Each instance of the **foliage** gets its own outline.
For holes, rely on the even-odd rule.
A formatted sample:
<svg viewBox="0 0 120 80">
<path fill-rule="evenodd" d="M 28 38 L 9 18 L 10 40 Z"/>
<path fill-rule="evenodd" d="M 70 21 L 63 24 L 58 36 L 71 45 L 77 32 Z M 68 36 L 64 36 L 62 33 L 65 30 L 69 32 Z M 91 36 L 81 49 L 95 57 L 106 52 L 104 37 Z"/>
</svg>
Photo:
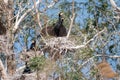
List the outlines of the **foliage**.
<svg viewBox="0 0 120 80">
<path fill-rule="evenodd" d="M 35 58 L 31 59 L 29 63 L 31 64 L 29 64 L 31 68 L 32 69 L 36 71 L 37 69 L 39 71 L 43 69 L 46 62 L 45 63 L 46 60 L 44 56 L 36 56 L 38 57 L 33 57 Z"/>
</svg>

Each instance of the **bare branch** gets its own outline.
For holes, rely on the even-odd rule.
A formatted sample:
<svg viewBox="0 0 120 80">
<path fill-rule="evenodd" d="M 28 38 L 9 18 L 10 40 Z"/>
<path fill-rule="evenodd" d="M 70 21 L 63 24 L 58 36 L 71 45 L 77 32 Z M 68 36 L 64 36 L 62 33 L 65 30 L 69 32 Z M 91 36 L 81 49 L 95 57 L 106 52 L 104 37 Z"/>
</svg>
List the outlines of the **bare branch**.
<svg viewBox="0 0 120 80">
<path fill-rule="evenodd" d="M 117 6 L 114 0 L 110 0 L 110 2 L 113 8 L 118 12 L 120 12 L 120 7 Z"/>
<path fill-rule="evenodd" d="M 110 0 L 110 2 L 113 8 L 117 8 L 117 6 L 115 2 L 113 1 L 115 0 Z"/>
<path fill-rule="evenodd" d="M 29 12 L 33 10 L 34 8 L 34 6 L 31 6 L 33 7 L 29 9 L 22 15 L 21 16 L 19 20 L 18 18 L 18 22 L 16 22 L 15 26 L 13 28 L 13 33 L 16 32 L 16 31 L 18 28 L 21 21 L 23 21 L 23 20 Z M 40 3 L 39 0 L 36 2 L 36 5 Z"/>
<path fill-rule="evenodd" d="M 55 5 L 55 2 L 53 0 L 52 3 L 46 7 L 50 8 Z"/>
<path fill-rule="evenodd" d="M 91 62 L 94 66 L 94 57 L 96 56 L 94 56 L 90 58 L 84 62 L 80 65 L 77 71 L 78 71 L 88 63 Z"/>
<path fill-rule="evenodd" d="M 73 24 L 74 19 L 75 17 L 75 13 L 73 13 L 73 18 L 72 16 L 71 21 L 69 29 L 67 36 L 67 39 L 69 37 Z"/>
<path fill-rule="evenodd" d="M 37 7 L 36 2 L 37 1 L 33 0 L 34 4 L 35 12 L 36 10 L 37 21 L 40 28 L 42 29 L 42 28 L 41 24 L 39 20 L 40 20 L 38 11 Z M 41 0 L 37 0 L 40 1 L 41 3 Z"/>
<path fill-rule="evenodd" d="M 120 56 L 116 55 L 103 55 L 105 56 L 101 55 L 94 55 L 97 57 L 104 57 L 115 58 L 120 58 Z"/>
<path fill-rule="evenodd" d="M 70 18 L 71 21 L 69 29 L 67 36 L 67 39 L 69 37 L 73 24 L 74 18 L 75 18 L 74 5 L 74 0 L 73 0 L 72 7 L 72 15 L 73 13 L 72 18 Z"/>
<path fill-rule="evenodd" d="M 120 16 L 120 7 L 117 6 L 114 0 L 110 0 L 110 2 L 112 6 L 114 9 L 114 11 L 117 15 L 113 17 L 118 20 L 116 21 L 119 22 Z"/>
<path fill-rule="evenodd" d="M 3 80 L 8 80 L 8 79 L 5 69 L 1 60 L 0 58 L 0 66 L 1 76 Z"/>
<path fill-rule="evenodd" d="M 36 1 L 34 2 L 34 6 L 32 6 L 32 8 L 28 9 L 23 15 L 21 15 L 21 17 L 18 20 L 16 20 L 15 26 L 13 27 L 13 33 L 15 33 L 19 26 L 20 22 L 22 22 L 24 18 L 25 18 L 29 12 L 31 12 L 35 8 L 36 9 L 36 13 L 37 13 L 37 20 L 38 20 L 38 23 L 41 28 L 41 23 L 39 22 L 39 14 L 38 14 L 38 9 L 36 8 L 37 6 L 41 2 L 41 0 L 38 0 L 37 2 Z M 49 8 L 55 5 L 55 2 L 52 3 L 50 5 L 49 4 L 47 8 Z M 22 10 L 22 13 L 25 10 L 25 8 Z M 19 17 L 19 15 L 20 13 L 17 14 L 17 16 Z M 53 5 L 51 6 L 51 5 Z M 47 10 L 45 9 L 45 10 Z M 54 3 L 54 4 L 53 3 Z M 50 7 L 49 6 L 50 6 Z"/>
<path fill-rule="evenodd" d="M 89 40 L 84 44 L 83 45 L 75 46 L 76 47 L 73 46 L 69 47 L 71 46 L 67 47 L 63 46 L 67 49 L 77 49 L 86 47 L 86 45 L 90 43 L 90 42 L 94 40 L 94 38 L 98 36 L 100 34 L 106 30 L 106 28 L 96 34 L 94 37 Z"/>
</svg>

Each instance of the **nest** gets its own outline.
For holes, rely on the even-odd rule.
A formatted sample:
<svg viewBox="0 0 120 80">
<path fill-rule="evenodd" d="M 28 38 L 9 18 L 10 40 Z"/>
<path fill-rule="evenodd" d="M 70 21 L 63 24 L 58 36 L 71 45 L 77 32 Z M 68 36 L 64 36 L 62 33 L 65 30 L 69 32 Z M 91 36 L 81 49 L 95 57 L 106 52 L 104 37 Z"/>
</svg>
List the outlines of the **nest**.
<svg viewBox="0 0 120 80">
<path fill-rule="evenodd" d="M 71 51 L 75 51 L 72 49 L 68 47 L 74 46 L 75 46 L 75 45 L 74 41 L 72 41 L 68 39 L 65 37 L 56 37 L 58 38 L 53 37 L 55 38 L 50 38 L 45 40 L 45 44 L 43 48 L 42 48 L 44 53 L 47 53 L 45 52 L 49 53 L 50 57 L 55 60 L 59 59 L 59 57 L 60 59 L 62 54 L 63 56 L 66 52 Z"/>
<path fill-rule="evenodd" d="M 74 46 L 75 46 L 75 45 L 74 41 L 72 41 L 68 39 L 65 37 L 60 37 L 54 38 L 56 37 L 53 38 L 45 39 L 45 41 L 43 45 L 40 49 L 37 50 L 39 51 L 34 52 L 34 50 L 31 50 L 27 52 L 23 52 L 20 57 L 23 61 L 29 61 L 31 58 L 37 56 L 35 55 L 39 56 L 44 54 L 49 53 L 50 58 L 55 60 L 55 61 L 60 58 L 61 58 L 61 55 L 64 55 L 66 52 L 71 51 L 73 52 L 75 50 L 69 49 L 69 47 Z M 42 45 L 42 44 L 43 43 L 39 44 Z"/>
<path fill-rule="evenodd" d="M 53 48 L 60 49 L 66 49 L 70 50 L 69 47 L 74 46 L 75 46 L 75 45 L 74 41 L 72 41 L 68 39 L 65 37 L 60 37 L 56 38 L 52 38 L 45 40 L 46 46 Z"/>
</svg>

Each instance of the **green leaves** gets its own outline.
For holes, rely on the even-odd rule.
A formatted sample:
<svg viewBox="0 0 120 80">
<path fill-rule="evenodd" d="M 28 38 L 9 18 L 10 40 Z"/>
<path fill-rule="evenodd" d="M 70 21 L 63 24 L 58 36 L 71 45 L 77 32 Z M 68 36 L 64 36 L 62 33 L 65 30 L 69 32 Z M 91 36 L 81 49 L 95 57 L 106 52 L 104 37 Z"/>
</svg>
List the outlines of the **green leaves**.
<svg viewBox="0 0 120 80">
<path fill-rule="evenodd" d="M 31 69 L 36 70 L 42 70 L 43 69 L 46 62 L 46 60 L 44 56 L 38 56 L 34 57 L 34 58 L 30 60 L 30 65 Z"/>
</svg>

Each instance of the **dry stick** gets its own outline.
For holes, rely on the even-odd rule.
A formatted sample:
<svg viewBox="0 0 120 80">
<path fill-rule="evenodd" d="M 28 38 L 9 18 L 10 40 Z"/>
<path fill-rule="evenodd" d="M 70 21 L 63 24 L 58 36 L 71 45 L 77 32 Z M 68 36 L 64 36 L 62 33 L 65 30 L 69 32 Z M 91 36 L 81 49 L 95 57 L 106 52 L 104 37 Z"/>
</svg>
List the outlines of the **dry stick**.
<svg viewBox="0 0 120 80">
<path fill-rule="evenodd" d="M 70 25 L 69 30 L 67 34 L 67 39 L 69 37 L 73 24 L 74 19 L 75 17 L 75 13 L 73 13 L 73 16 L 72 16 Z"/>
<path fill-rule="evenodd" d="M 49 36 L 47 28 L 49 20 L 48 22 L 47 20 L 47 23 L 45 27 L 45 33 L 46 31 L 45 35 L 46 33 L 48 37 Z"/>
<path fill-rule="evenodd" d="M 114 0 L 110 0 L 110 2 L 115 11 L 115 12 L 119 13 L 120 11 L 120 7 L 117 6 Z"/>
<path fill-rule="evenodd" d="M 110 0 L 110 2 L 113 8 L 117 8 L 117 6 L 115 2 L 113 1 L 115 0 Z"/>
<path fill-rule="evenodd" d="M 77 71 L 79 72 L 81 68 L 87 64 L 88 62 L 93 61 L 91 62 L 95 61 L 93 60 L 95 56 L 94 56 L 90 58 L 84 62 L 78 67 Z"/>
<path fill-rule="evenodd" d="M 63 47 L 61 48 L 72 49 L 78 49 L 86 47 L 87 43 L 88 44 L 96 38 L 99 34 L 103 33 L 106 29 L 107 28 L 104 29 L 99 32 L 92 38 L 85 43 L 86 44 L 80 45 L 69 47 Z"/>
<path fill-rule="evenodd" d="M 118 7 L 114 0 L 110 0 L 111 6 L 113 7 L 114 11 L 117 15 L 113 17 L 118 20 L 119 23 L 120 15 L 120 7 Z"/>
<path fill-rule="evenodd" d="M 118 55 L 104 55 L 104 57 L 115 58 L 120 58 L 120 56 Z M 101 55 L 97 54 L 96 57 L 103 57 L 103 55 Z"/>
<path fill-rule="evenodd" d="M 41 24 L 39 20 L 40 20 L 38 11 L 37 7 L 36 2 L 37 1 L 33 0 L 34 4 L 35 12 L 36 10 L 37 21 L 40 28 L 42 28 Z M 41 0 L 38 1 L 41 2 Z"/>
<path fill-rule="evenodd" d="M 8 80 L 8 78 L 3 64 L 0 58 L 0 69 L 1 73 L 0 71 L 1 75 L 1 78 L 4 80 Z"/>
<path fill-rule="evenodd" d="M 37 21 L 40 28 L 42 31 L 42 27 L 41 24 L 39 20 L 40 20 L 37 7 L 37 4 L 35 0 L 33 0 L 34 4 L 35 12 L 36 10 Z M 42 40 L 45 42 L 45 40 L 43 36 L 41 35 Z M 40 1 L 42 0 L 38 0 L 39 2 L 38 3 L 42 2 Z"/>
<path fill-rule="evenodd" d="M 72 18 L 70 18 L 71 21 L 68 33 L 67 34 L 67 39 L 69 37 L 73 24 L 73 23 L 75 17 L 74 6 L 74 0 L 72 0 L 72 14 L 73 12 Z"/>
</svg>

